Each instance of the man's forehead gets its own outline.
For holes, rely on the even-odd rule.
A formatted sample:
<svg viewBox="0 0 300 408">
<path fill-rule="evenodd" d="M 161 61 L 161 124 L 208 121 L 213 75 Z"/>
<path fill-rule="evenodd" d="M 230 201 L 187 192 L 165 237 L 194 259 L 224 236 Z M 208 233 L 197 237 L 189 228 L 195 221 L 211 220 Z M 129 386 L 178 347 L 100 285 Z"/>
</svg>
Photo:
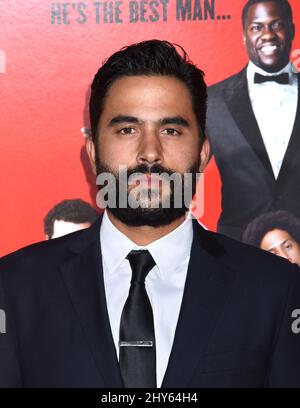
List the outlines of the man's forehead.
<svg viewBox="0 0 300 408">
<path fill-rule="evenodd" d="M 267 2 L 262 2 L 255 4 L 252 5 L 249 9 L 246 16 L 246 22 L 250 23 L 254 21 L 258 22 L 262 22 L 266 20 L 267 19 L 275 19 L 277 18 L 284 19 L 286 18 L 285 13 L 282 6 L 279 4 L 275 2 L 269 1 L 265 1 Z"/>
<path fill-rule="evenodd" d="M 288 231 L 281 229 L 275 229 L 268 231 L 265 235 L 262 241 L 268 242 L 270 249 L 277 247 L 281 245 L 282 245 L 288 241 L 293 240 L 291 236 Z"/>
<path fill-rule="evenodd" d="M 144 75 L 128 75 L 122 76 L 114 80 L 110 86 L 107 93 L 112 93 L 116 88 L 123 87 L 128 87 L 133 88 L 142 86 L 146 89 L 150 87 L 154 87 L 164 89 L 166 88 L 166 83 L 170 87 L 178 87 L 185 88 L 188 92 L 188 89 L 184 82 L 175 76 L 158 74 Z"/>
<path fill-rule="evenodd" d="M 177 78 L 169 76 L 132 76 L 130 77 L 123 77 L 115 81 L 111 86 L 106 96 L 102 116 L 109 116 L 109 121 L 117 122 L 126 121 L 126 117 L 132 121 L 145 120 L 149 117 L 157 121 L 182 116 L 190 115 L 193 108 L 192 97 L 189 90 L 185 84 Z"/>
</svg>

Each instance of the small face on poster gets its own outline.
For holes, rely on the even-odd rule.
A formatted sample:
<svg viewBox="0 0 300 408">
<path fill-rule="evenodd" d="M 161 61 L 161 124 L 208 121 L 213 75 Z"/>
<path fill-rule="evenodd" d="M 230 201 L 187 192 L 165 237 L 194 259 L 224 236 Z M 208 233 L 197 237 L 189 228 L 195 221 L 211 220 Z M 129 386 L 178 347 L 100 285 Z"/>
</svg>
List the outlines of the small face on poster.
<svg viewBox="0 0 300 408">
<path fill-rule="evenodd" d="M 248 225 L 243 235 L 243 242 L 257 247 L 286 259 L 290 262 L 300 266 L 300 220 L 287 211 L 275 211 L 260 215 L 251 222 Z"/>
</svg>

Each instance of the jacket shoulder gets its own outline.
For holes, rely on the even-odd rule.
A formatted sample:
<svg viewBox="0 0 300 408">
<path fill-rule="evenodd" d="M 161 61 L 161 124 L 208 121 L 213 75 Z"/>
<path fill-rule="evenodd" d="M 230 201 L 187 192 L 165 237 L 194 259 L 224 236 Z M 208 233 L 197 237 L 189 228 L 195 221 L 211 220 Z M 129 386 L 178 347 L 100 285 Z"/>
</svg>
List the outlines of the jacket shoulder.
<svg viewBox="0 0 300 408">
<path fill-rule="evenodd" d="M 210 236 L 223 248 L 223 253 L 222 262 L 226 263 L 231 269 L 234 269 L 240 273 L 254 277 L 256 276 L 272 280 L 277 279 L 282 282 L 288 280 L 288 275 L 292 270 L 299 269 L 300 274 L 300 269 L 283 258 L 280 257 L 255 247 L 233 239 L 221 234 L 213 232 L 209 232 Z"/>
<path fill-rule="evenodd" d="M 237 73 L 219 82 L 208 87 L 208 97 L 212 97 L 216 95 L 218 95 L 228 89 L 228 90 L 232 90 L 232 88 L 234 88 L 245 78 L 246 68 L 244 68 L 244 69 Z"/>
<path fill-rule="evenodd" d="M 12 273 L 22 273 L 26 272 L 31 274 L 37 271 L 41 273 L 51 265 L 54 267 L 64 261 L 68 257 L 69 251 L 73 244 L 79 240 L 83 240 L 84 243 L 85 230 L 83 230 L 74 232 L 62 237 L 36 243 L 30 245 L 4 256 L 0 260 L 0 274 L 4 275 Z"/>
</svg>

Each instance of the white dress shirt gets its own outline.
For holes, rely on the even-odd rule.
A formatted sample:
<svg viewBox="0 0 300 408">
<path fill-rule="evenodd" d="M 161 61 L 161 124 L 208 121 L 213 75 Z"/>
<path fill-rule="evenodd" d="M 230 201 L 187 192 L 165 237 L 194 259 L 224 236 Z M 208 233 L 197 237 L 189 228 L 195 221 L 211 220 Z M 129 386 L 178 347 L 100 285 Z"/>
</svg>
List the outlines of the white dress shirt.
<svg viewBox="0 0 300 408">
<path fill-rule="evenodd" d="M 148 249 L 156 264 L 148 274 L 145 281 L 145 286 L 153 311 L 156 346 L 156 362 L 157 386 L 160 387 L 166 370 L 173 343 L 175 331 L 179 314 L 188 267 L 193 236 L 193 230 L 191 216 L 187 217 L 183 223 L 170 233 L 144 247 L 138 246 L 113 225 L 105 210 L 100 229 L 100 240 L 102 256 L 104 280 L 107 307 L 112 334 L 117 354 L 119 357 L 119 330 L 121 314 L 129 292 L 131 276 L 130 262 L 125 258 L 132 249 Z"/>
<path fill-rule="evenodd" d="M 290 63 L 280 71 L 275 73 L 269 73 L 261 69 L 250 61 L 247 70 L 247 75 L 248 87 L 251 104 L 268 154 L 272 167 L 275 178 L 277 179 L 286 151 L 292 132 L 295 120 L 298 100 L 298 82 L 295 67 Z M 289 73 L 289 84 L 285 85 L 274 82 L 267 82 L 260 84 L 254 84 L 254 76 L 256 72 L 266 76 L 284 73 Z"/>
</svg>

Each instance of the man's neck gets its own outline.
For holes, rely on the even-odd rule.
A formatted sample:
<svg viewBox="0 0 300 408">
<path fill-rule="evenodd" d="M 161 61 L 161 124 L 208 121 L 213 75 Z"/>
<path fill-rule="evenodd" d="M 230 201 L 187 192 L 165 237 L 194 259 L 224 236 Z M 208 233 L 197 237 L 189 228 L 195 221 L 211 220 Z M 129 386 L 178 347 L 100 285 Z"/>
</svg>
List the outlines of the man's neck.
<svg viewBox="0 0 300 408">
<path fill-rule="evenodd" d="M 114 226 L 131 240 L 139 246 L 146 246 L 152 242 L 157 240 L 170 233 L 185 221 L 185 215 L 175 220 L 167 225 L 163 225 L 158 227 L 144 226 L 129 226 L 125 224 L 118 219 L 109 211 L 107 211 L 107 215 Z"/>
<path fill-rule="evenodd" d="M 283 72 L 290 72 L 292 68 L 290 61 L 289 61 L 278 69 L 275 70 L 277 71 L 271 70 L 267 70 L 255 64 L 251 61 L 250 60 L 248 65 L 249 65 L 251 70 L 262 74 L 265 75 L 277 75 Z"/>
</svg>

